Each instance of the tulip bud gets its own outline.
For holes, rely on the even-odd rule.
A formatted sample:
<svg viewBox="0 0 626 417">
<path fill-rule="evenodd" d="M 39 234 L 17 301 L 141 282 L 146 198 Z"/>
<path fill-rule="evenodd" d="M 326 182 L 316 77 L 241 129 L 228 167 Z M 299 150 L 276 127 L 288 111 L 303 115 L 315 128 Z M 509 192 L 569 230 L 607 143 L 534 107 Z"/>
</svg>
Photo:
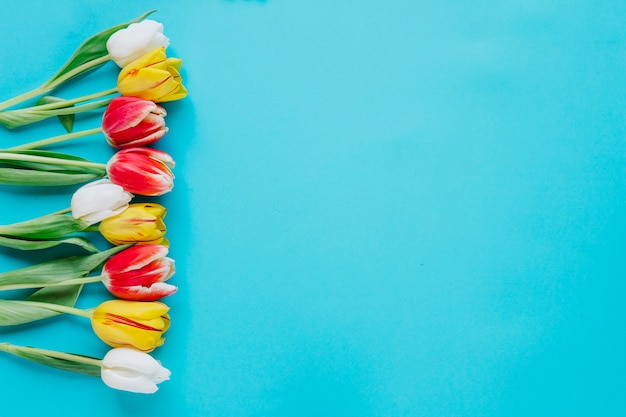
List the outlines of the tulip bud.
<svg viewBox="0 0 626 417">
<path fill-rule="evenodd" d="M 163 220 L 166 214 L 166 209 L 162 205 L 154 204 L 135 203 L 130 205 L 127 209 L 116 215 L 103 220 L 100 224 L 99 229 L 104 238 L 114 245 L 131 244 L 135 243 L 140 244 L 163 244 L 168 241 L 165 238 L 166 227 Z"/>
<path fill-rule="evenodd" d="M 145 196 L 158 196 L 169 192 L 173 187 L 174 176 L 170 168 L 174 168 L 175 162 L 169 154 L 155 149 L 147 148 L 128 148 L 117 152 L 109 161 L 106 168 L 109 179 L 115 184 L 121 185 L 126 190 L 133 193 Z"/>
<path fill-rule="evenodd" d="M 112 388 L 125 391 L 137 393 L 152 394 L 158 390 L 157 384 L 170 379 L 171 372 L 158 361 L 148 354 L 135 349 L 121 347 L 110 350 L 102 360 L 101 371 L 101 378 L 106 385 Z"/>
<path fill-rule="evenodd" d="M 82 186 L 74 193 L 71 199 L 71 211 L 74 218 L 83 220 L 91 225 L 122 212 L 127 208 L 133 195 L 120 186 L 112 183 L 106 179 L 101 179 Z"/>
<path fill-rule="evenodd" d="M 116 297 L 128 300 L 147 301 L 153 301 L 172 294 L 177 291 L 177 287 L 164 282 L 175 273 L 174 260 L 167 257 L 168 247 L 161 245 L 150 244 L 130 247 L 112 256 L 105 264 L 102 271 L 102 281 L 106 288 Z"/>
<path fill-rule="evenodd" d="M 117 89 L 121 95 L 126 96 L 137 97 L 156 102 L 162 102 L 178 100 L 187 96 L 187 91 L 183 85 L 181 77 L 179 72 L 182 65 L 182 60 L 175 58 L 166 58 L 165 48 L 156 48 L 123 67 L 118 77 Z"/>
<path fill-rule="evenodd" d="M 135 147 L 147 145 L 157 141 L 167 133 L 168 129 L 165 124 L 164 118 L 167 114 L 164 108 L 151 101 L 133 97 L 120 96 L 111 100 L 104 113 L 102 124 L 102 129 L 107 141 L 112 147 L 119 148 Z"/>
<path fill-rule="evenodd" d="M 120 67 L 123 67 L 129 63 L 139 58 L 146 53 L 156 48 L 169 46 L 169 39 L 163 33 L 163 25 L 153 20 L 145 20 L 129 25 L 127 28 L 119 30 L 111 35 L 106 43 L 106 47 L 112 60 Z"/>
<path fill-rule="evenodd" d="M 168 313 L 169 307 L 159 302 L 150 302 L 119 300 L 110 300 L 102 303 L 93 311 L 91 321 L 92 327 L 96 335 L 105 343 L 113 347 L 133 347 L 144 352 L 149 352 L 162 345 L 165 340 L 163 336 L 170 324 L 170 319 Z"/>
</svg>

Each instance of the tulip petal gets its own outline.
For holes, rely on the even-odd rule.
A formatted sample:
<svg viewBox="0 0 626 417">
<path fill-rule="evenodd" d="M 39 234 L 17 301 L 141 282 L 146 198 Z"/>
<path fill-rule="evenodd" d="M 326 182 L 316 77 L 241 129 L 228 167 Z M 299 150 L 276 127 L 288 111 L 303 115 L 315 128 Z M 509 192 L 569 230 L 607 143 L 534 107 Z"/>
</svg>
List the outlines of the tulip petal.
<svg viewBox="0 0 626 417">
<path fill-rule="evenodd" d="M 110 286 L 108 289 L 113 295 L 119 298 L 136 301 L 155 301 L 175 293 L 178 289 L 176 286 L 161 282 L 157 282 L 148 287 L 139 285 L 135 286 L 123 286 L 125 287 Z"/>
<path fill-rule="evenodd" d="M 110 300 L 102 303 L 92 312 L 92 328 L 99 338 L 112 347 L 132 347 L 148 353 L 165 342 L 163 335 L 170 326 L 170 319 L 167 313 L 169 309 L 165 304 L 158 302 L 148 302 L 117 300 Z"/>
<path fill-rule="evenodd" d="M 158 389 L 157 384 L 170 379 L 171 372 L 160 363 L 149 355 L 138 350 L 127 348 L 116 348 L 109 351 L 102 360 L 102 365 L 101 378 L 106 385 L 113 388 L 131 392 L 142 393 L 155 393 Z"/>
<path fill-rule="evenodd" d="M 147 52 L 160 47 L 166 48 L 169 44 L 169 40 L 163 33 L 163 25 L 153 20 L 146 19 L 140 22 L 131 24 L 127 28 L 117 31 L 107 39 L 106 47 L 112 59 L 118 66 L 122 67 L 141 57 Z"/>
<path fill-rule="evenodd" d="M 179 71 L 182 65 L 182 60 L 175 58 L 167 58 L 165 52 L 165 48 L 157 48 L 125 66 L 120 73 L 118 77 L 118 91 L 124 96 L 131 96 L 157 102 L 173 101 L 187 96 L 187 90 L 183 87 Z"/>
<path fill-rule="evenodd" d="M 156 102 L 161 102 L 168 95 L 179 90 L 180 84 L 173 74 L 166 70 L 154 68 L 142 68 L 142 69 L 118 82 L 118 89 L 120 93 L 126 96 L 133 96 Z"/>
<path fill-rule="evenodd" d="M 129 97 L 121 96 L 113 99 L 109 104 L 103 116 L 103 126 L 105 130 L 115 132 L 125 129 L 129 126 L 135 126 L 149 114 L 157 109 L 159 106 L 155 103 L 148 100 L 139 99 L 135 97 Z"/>
<path fill-rule="evenodd" d="M 129 392 L 145 394 L 154 394 L 158 389 L 157 384 L 147 377 L 142 375 L 132 375 L 128 376 L 118 371 L 110 369 L 101 369 L 101 375 L 102 381 L 111 388 Z"/>
<path fill-rule="evenodd" d="M 102 128 L 105 137 L 110 145 L 117 148 L 121 148 L 144 145 L 152 143 L 160 139 L 168 130 L 165 124 L 165 120 L 166 112 L 164 108 L 149 100 L 145 100 L 137 97 L 131 97 L 121 96 L 113 99 L 109 104 L 103 115 Z"/>
<path fill-rule="evenodd" d="M 170 155 L 164 152 L 149 148 L 129 148 L 117 152 L 109 161 L 107 165 L 107 173 L 110 180 L 132 193 L 147 196 L 158 196 L 169 192 L 173 187 L 174 176 L 170 168 L 175 165 L 174 161 Z"/>
<path fill-rule="evenodd" d="M 159 282 L 165 282 L 174 274 L 175 270 L 174 261 L 169 258 L 161 258 L 153 261 L 146 265 L 125 271 L 115 271 L 115 265 L 111 266 L 112 259 L 105 264 L 102 275 L 102 281 L 107 286 L 114 286 L 119 287 L 140 285 L 139 286 L 149 287 L 153 284 Z M 140 248 L 147 245 L 138 245 L 134 247 Z"/>
<path fill-rule="evenodd" d="M 155 48 L 145 53 L 140 57 L 124 66 L 120 72 L 119 77 L 122 77 L 127 74 L 134 72 L 139 68 L 154 66 L 158 66 L 166 61 L 166 55 L 164 46 L 163 47 Z"/>
<path fill-rule="evenodd" d="M 100 224 L 99 230 L 105 238 L 110 242 L 116 245 L 128 243 L 147 244 L 160 244 L 167 246 L 165 237 L 166 227 L 163 219 L 166 214 L 166 210 L 164 206 L 157 204 L 136 203 L 130 204 L 127 209 L 117 215 L 104 220 Z"/>
<path fill-rule="evenodd" d="M 133 195 L 125 190 L 119 185 L 114 184 L 110 181 L 106 179 L 102 179 L 87 184 L 81 187 L 73 194 L 70 204 L 73 218 L 82 219 L 90 224 L 94 224 L 120 213 L 126 209 Z"/>
<path fill-rule="evenodd" d="M 138 269 L 150 263 L 155 260 L 165 257 L 169 251 L 167 247 L 160 245 L 144 245 L 140 247 L 131 247 L 112 256 L 106 264 L 105 269 L 110 273 L 122 273 Z"/>
<path fill-rule="evenodd" d="M 153 301 L 172 294 L 177 291 L 177 287 L 167 284 L 162 284 L 170 278 L 175 272 L 174 260 L 165 256 L 168 252 L 168 247 L 161 245 L 138 245 L 126 249 L 112 256 L 105 264 L 102 271 L 101 281 L 110 292 L 117 297 L 128 300 Z"/>
</svg>

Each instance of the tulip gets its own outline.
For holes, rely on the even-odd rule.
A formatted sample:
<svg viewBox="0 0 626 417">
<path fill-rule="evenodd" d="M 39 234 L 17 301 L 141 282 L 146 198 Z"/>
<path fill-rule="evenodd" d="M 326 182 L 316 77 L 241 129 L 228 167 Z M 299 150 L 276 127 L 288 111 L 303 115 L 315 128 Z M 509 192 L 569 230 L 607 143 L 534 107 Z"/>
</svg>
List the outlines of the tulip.
<svg viewBox="0 0 626 417">
<path fill-rule="evenodd" d="M 118 77 L 117 89 L 121 95 L 128 96 L 137 97 L 156 102 L 162 102 L 178 100 L 187 96 L 187 91 L 183 85 L 179 71 L 182 65 L 182 60 L 175 58 L 167 58 L 164 47 L 154 49 L 123 67 Z"/>
<path fill-rule="evenodd" d="M 121 185 L 123 188 L 132 193 L 147 196 L 158 196 L 169 192 L 173 187 L 174 176 L 171 170 L 175 165 L 174 161 L 170 155 L 164 152 L 150 148 L 128 148 L 117 152 L 108 162 L 106 168 L 109 179 L 115 184 Z"/>
<path fill-rule="evenodd" d="M 106 288 L 116 297 L 128 300 L 147 301 L 153 301 L 172 294 L 177 291 L 177 287 L 164 282 L 175 273 L 174 260 L 167 257 L 168 247 L 161 245 L 150 244 L 130 247 L 112 256 L 104 265 L 101 279 Z"/>
<path fill-rule="evenodd" d="M 168 129 L 165 124 L 164 118 L 167 114 L 164 108 L 151 101 L 138 98 L 121 96 L 113 99 L 107 107 L 104 113 L 102 123 L 102 130 L 108 143 L 113 147 L 118 148 L 122 148 L 142 146 L 150 144 L 158 140 L 167 133 Z"/>
<path fill-rule="evenodd" d="M 122 212 L 128 207 L 129 201 L 133 198 L 132 194 L 126 191 L 120 186 L 112 183 L 106 179 L 101 179 L 82 186 L 74 193 L 71 199 L 71 209 L 73 217 L 84 221 L 91 225 Z"/>
<path fill-rule="evenodd" d="M 171 372 L 158 361 L 148 354 L 135 349 L 121 347 L 110 350 L 103 358 L 101 364 L 101 377 L 103 382 L 109 387 L 120 390 L 137 393 L 152 394 L 158 390 L 157 384 L 170 379 Z"/>
<path fill-rule="evenodd" d="M 162 303 L 154 301 L 149 302 L 120 300 L 110 300 L 104 302 L 94 309 L 91 318 L 92 327 L 96 335 L 104 342 L 112 347 L 133 347 L 144 352 L 149 352 L 162 345 L 165 340 L 163 336 L 170 324 L 170 319 L 168 313 L 169 307 Z"/>
<path fill-rule="evenodd" d="M 106 42 L 106 48 L 111 58 L 119 67 L 123 67 L 129 63 L 139 58 L 146 53 L 156 48 L 169 46 L 169 40 L 163 33 L 163 24 L 153 20 L 145 20 L 138 23 L 131 24 L 126 28 L 113 33 Z"/>
<path fill-rule="evenodd" d="M 127 209 L 116 215 L 103 220 L 100 224 L 99 229 L 104 238 L 114 245 L 131 244 L 166 244 L 167 241 L 165 237 L 166 227 L 163 220 L 166 214 L 166 208 L 159 204 L 135 203 L 130 205 Z"/>
</svg>

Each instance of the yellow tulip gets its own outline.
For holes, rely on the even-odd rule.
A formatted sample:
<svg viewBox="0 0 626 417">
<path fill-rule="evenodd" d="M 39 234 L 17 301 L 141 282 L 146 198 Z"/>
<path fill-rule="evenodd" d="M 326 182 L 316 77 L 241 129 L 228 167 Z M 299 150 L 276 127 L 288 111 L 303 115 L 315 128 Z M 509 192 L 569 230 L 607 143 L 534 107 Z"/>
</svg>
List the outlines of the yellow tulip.
<svg viewBox="0 0 626 417">
<path fill-rule="evenodd" d="M 103 220 L 100 224 L 99 229 L 104 238 L 114 245 L 131 244 L 161 244 L 167 246 L 167 241 L 165 237 L 166 227 L 163 220 L 166 214 L 166 209 L 162 205 L 146 203 L 134 203 L 120 213 L 116 215 Z"/>
<path fill-rule="evenodd" d="M 168 314 L 169 307 L 161 302 L 150 302 L 119 300 L 109 300 L 101 304 L 93 311 L 91 321 L 93 329 L 97 336 L 111 347 L 133 347 L 144 352 L 149 352 L 162 345 L 165 341 L 163 334 L 168 330 L 170 323 L 170 318 Z"/>
<path fill-rule="evenodd" d="M 161 102 L 178 100 L 187 96 L 187 91 L 183 85 L 179 71 L 182 65 L 182 60 L 175 58 L 166 58 L 165 47 L 161 47 L 152 50 L 123 67 L 118 77 L 118 92 L 124 96 L 136 97 L 155 102 Z"/>
</svg>

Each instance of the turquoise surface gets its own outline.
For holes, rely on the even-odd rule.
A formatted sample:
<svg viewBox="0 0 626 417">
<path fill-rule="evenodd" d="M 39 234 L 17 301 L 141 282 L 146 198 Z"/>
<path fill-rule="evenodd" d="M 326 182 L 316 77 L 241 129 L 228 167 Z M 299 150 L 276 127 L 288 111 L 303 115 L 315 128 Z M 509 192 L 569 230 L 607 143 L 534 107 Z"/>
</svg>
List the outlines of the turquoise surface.
<svg viewBox="0 0 626 417">
<path fill-rule="evenodd" d="M 166 104 L 170 133 L 157 145 L 177 159 L 175 191 L 158 200 L 168 207 L 168 234 L 179 271 L 172 280 L 181 290 L 169 299 L 173 324 L 165 345 L 153 353 L 173 374 L 154 396 L 144 396 L 110 390 L 98 380 L 38 366 L 4 354 L 0 355 L 0 416 L 171 416 L 192 417 L 287 416 L 562 417 L 617 416 L 626 414 L 625 256 L 626 238 L 626 2 L 614 0 L 452 0 L 268 1 L 219 0 L 82 2 L 25 0 L 3 4 L 0 51 L 0 100 L 18 94 L 46 80 L 86 37 L 154 8 L 172 42 L 168 54 L 184 59 L 182 75 L 191 94 L 186 100 Z M 0 340 L 101 357 L 107 351 L 82 318 L 64 317 L 18 328 L 0 329 Z M 23 220 L 67 207 L 73 189 L 0 188 L 0 224 Z M 108 66 L 60 91 L 66 97 L 106 89 L 114 83 L 116 69 Z M 53 121 L 10 132 L 0 129 L 2 147 L 63 133 Z M 58 149 L 104 162 L 113 153 L 99 137 L 91 137 Z M 1 250 L 1 272 L 32 263 L 33 255 Z M 92 284 L 78 303 L 88 308 L 106 296 L 103 288 Z M 99 114 L 77 120 L 77 129 L 98 126 Z"/>
</svg>

